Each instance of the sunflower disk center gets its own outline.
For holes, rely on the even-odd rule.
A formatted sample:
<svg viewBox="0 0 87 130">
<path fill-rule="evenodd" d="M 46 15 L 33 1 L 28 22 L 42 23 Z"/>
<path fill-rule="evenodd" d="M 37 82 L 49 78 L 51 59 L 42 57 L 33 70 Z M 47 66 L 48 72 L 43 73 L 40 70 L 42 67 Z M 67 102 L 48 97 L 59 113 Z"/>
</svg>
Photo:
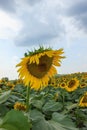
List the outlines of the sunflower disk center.
<svg viewBox="0 0 87 130">
<path fill-rule="evenodd" d="M 84 95 L 84 97 L 82 101 L 83 103 L 87 103 L 87 95 Z"/>
<path fill-rule="evenodd" d="M 73 80 L 72 79 L 69 83 L 68 87 L 71 88 L 75 85 L 76 82 Z"/>
<path fill-rule="evenodd" d="M 27 68 L 30 74 L 35 77 L 37 78 L 41 78 L 45 76 L 43 75 L 46 75 L 52 65 L 52 63 L 53 57 L 48 57 L 47 55 L 43 55 L 45 56 L 40 57 L 39 62 L 39 64 L 33 63 L 29 64 L 28 62 L 27 67 Z"/>
</svg>

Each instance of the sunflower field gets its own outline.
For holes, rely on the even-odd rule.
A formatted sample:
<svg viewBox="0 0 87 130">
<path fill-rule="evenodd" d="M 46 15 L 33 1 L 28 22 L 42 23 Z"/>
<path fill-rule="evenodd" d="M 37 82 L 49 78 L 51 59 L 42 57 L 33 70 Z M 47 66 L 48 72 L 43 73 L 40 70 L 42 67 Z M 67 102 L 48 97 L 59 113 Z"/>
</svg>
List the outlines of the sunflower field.
<svg viewBox="0 0 87 130">
<path fill-rule="evenodd" d="M 29 126 L 31 130 L 45 130 L 43 129 L 50 130 L 87 130 L 87 74 L 86 72 L 84 73 L 78 73 L 63 75 L 58 75 L 58 74 L 51 78 L 49 82 L 47 87 L 42 90 L 38 90 L 38 91 L 32 89 L 30 92 L 30 99 L 29 97 L 30 106 L 28 107 L 31 107 L 30 112 L 26 112 L 26 88 L 22 80 L 19 79 L 15 80 L 10 80 L 10 82 L 8 78 L 2 78 L 0 81 L 0 130 L 18 130 L 20 129 L 25 130 L 29 130 Z"/>
<path fill-rule="evenodd" d="M 33 52 L 31 52 L 25 53 L 25 56 L 17 66 L 18 67 L 19 79 L 13 80 L 9 80 L 7 77 L 0 79 L 0 130 L 87 130 L 87 72 L 67 74 L 57 74 L 57 72 L 55 66 L 60 66 L 61 60 L 65 56 L 61 56 L 64 52 L 63 53 L 63 49 L 60 49 L 55 51 L 50 48 L 49 49 L 45 49 L 41 47 Z"/>
</svg>

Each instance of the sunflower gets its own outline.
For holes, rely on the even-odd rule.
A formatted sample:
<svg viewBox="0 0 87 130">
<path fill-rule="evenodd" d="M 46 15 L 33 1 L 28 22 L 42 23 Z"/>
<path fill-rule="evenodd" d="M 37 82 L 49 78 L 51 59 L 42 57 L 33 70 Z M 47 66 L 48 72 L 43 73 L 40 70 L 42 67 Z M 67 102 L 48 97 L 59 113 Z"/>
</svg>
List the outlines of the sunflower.
<svg viewBox="0 0 87 130">
<path fill-rule="evenodd" d="M 13 83 L 9 82 L 7 82 L 6 86 L 10 88 L 12 90 L 14 90 L 15 85 Z"/>
<path fill-rule="evenodd" d="M 76 90 L 79 85 L 79 80 L 75 79 L 77 78 L 72 78 L 69 82 L 68 80 L 67 86 L 65 88 L 68 92 L 72 92 L 72 91 Z"/>
<path fill-rule="evenodd" d="M 17 84 L 23 84 L 23 80 L 22 79 L 18 79 L 17 82 Z"/>
<path fill-rule="evenodd" d="M 2 83 L 2 80 L 0 78 L 0 83 Z"/>
<path fill-rule="evenodd" d="M 26 109 L 26 105 L 20 102 L 16 102 L 14 105 L 14 109 L 17 110 L 21 110 L 25 111 Z"/>
<path fill-rule="evenodd" d="M 57 83 L 56 82 L 55 77 L 53 77 L 49 80 L 48 85 L 53 86 Z"/>
<path fill-rule="evenodd" d="M 66 83 L 65 82 L 61 82 L 60 84 L 60 88 L 65 88 L 66 87 Z"/>
<path fill-rule="evenodd" d="M 20 80 L 21 79 L 23 79 L 25 85 L 28 86 L 30 85 L 30 87 L 37 90 L 43 88 L 43 87 L 48 85 L 48 82 L 51 77 L 55 74 L 57 73 L 57 71 L 55 67 L 56 66 L 60 66 L 61 58 L 63 58 L 65 57 L 60 55 L 64 53 L 63 50 L 64 49 L 55 50 L 49 49 L 51 48 L 45 49 L 42 47 L 41 46 L 38 50 L 34 50 L 34 52 L 29 52 L 28 54 L 26 53 L 25 57 L 21 59 L 23 60 L 18 64 L 17 63 L 17 67 L 21 67 L 18 70 Z"/>
<path fill-rule="evenodd" d="M 82 83 L 86 82 L 86 78 L 84 78 L 82 77 L 80 81 Z"/>
<path fill-rule="evenodd" d="M 87 107 L 87 92 L 85 92 L 83 96 L 81 98 L 79 102 L 79 106 L 82 107 Z"/>
<path fill-rule="evenodd" d="M 80 83 L 80 88 L 83 88 L 87 86 L 87 83 Z"/>
</svg>

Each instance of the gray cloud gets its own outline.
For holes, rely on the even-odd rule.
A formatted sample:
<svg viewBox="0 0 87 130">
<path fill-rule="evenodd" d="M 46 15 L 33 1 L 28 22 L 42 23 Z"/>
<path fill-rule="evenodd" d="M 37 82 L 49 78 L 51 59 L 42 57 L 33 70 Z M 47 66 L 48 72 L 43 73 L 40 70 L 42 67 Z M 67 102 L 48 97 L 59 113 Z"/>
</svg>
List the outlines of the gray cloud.
<svg viewBox="0 0 87 130">
<path fill-rule="evenodd" d="M 81 0 L 79 1 L 78 1 L 74 3 L 69 7 L 68 6 L 68 10 L 66 10 L 68 17 L 72 17 L 77 21 L 75 23 L 78 28 L 81 29 L 82 29 L 87 32 L 87 1 L 85 0 Z"/>
<path fill-rule="evenodd" d="M 36 44 L 47 43 L 51 42 L 53 39 L 57 39 L 61 37 L 61 36 L 66 37 L 67 33 L 66 35 L 65 32 L 69 33 L 68 29 L 67 28 L 68 25 L 67 22 L 69 18 L 74 20 L 71 21 L 71 24 L 69 21 L 69 26 L 77 28 L 79 28 L 79 30 L 81 30 L 85 31 L 86 34 L 87 32 L 87 1 L 85 0 L 72 0 L 74 1 L 66 0 L 55 0 L 53 3 L 53 0 L 14 0 L 0 0 L 0 9 L 3 9 L 4 11 L 13 12 L 17 12 L 14 14 L 16 14 L 15 16 L 21 20 L 23 24 L 23 26 L 21 30 L 14 40 L 16 45 L 25 46 L 25 45 L 28 46 L 32 44 Z M 69 36 L 72 35 L 76 35 L 71 33 Z M 65 21 L 65 26 L 64 23 L 64 19 Z M 62 16 L 62 20 L 61 18 Z M 72 31 L 73 33 L 73 30 Z"/>
<path fill-rule="evenodd" d="M 16 10 L 15 6 L 16 8 L 16 5 L 15 0 L 0 0 L 0 9 L 3 10 L 10 12 L 15 12 Z"/>
<path fill-rule="evenodd" d="M 29 12 L 28 12 L 22 16 L 22 19 L 24 19 L 24 25 L 21 31 L 18 36 L 17 38 L 16 36 L 15 44 L 17 45 L 26 46 L 24 45 L 28 46 L 34 44 L 49 43 L 51 40 L 61 36 L 62 33 L 64 33 L 63 28 L 63 24 L 62 26 L 60 20 L 59 16 L 58 18 L 59 14 L 57 14 L 58 6 L 56 4 L 52 5 L 53 4 L 49 5 L 48 6 L 48 2 L 47 4 L 45 0 L 45 4 L 42 0 L 42 3 L 41 3 L 36 6 Z"/>
<path fill-rule="evenodd" d="M 40 19 L 31 18 L 31 19 L 27 21 L 27 25 L 26 23 L 23 29 L 22 29 L 16 41 L 15 40 L 16 45 L 24 45 L 28 46 L 26 45 L 37 44 L 46 43 L 55 38 L 60 36 L 60 35 L 63 31 L 62 32 L 63 28 L 59 23 L 60 23 L 55 17 L 55 21 L 51 21 L 53 20 L 52 17 L 50 18 L 48 18 L 47 23 L 44 23 L 44 21 L 40 21 Z M 57 23 L 54 22 L 56 21 Z"/>
<path fill-rule="evenodd" d="M 81 2 L 77 3 L 72 6 L 71 7 L 68 11 L 68 14 L 74 16 L 81 15 L 85 13 L 86 11 L 87 13 L 87 1 L 83 2 Z"/>
<path fill-rule="evenodd" d="M 26 35 L 25 37 L 21 37 L 21 39 L 17 40 L 16 39 L 16 43 L 15 41 L 16 45 L 21 46 L 25 46 L 34 45 L 32 44 L 37 45 L 42 45 L 40 44 L 44 45 L 42 44 L 47 44 L 50 39 L 54 38 L 54 36 L 47 34 L 42 34 L 44 35 L 40 35 L 36 37 L 30 37 Z"/>
<path fill-rule="evenodd" d="M 32 6 L 37 4 L 43 0 L 26 0 L 27 3 Z"/>
</svg>

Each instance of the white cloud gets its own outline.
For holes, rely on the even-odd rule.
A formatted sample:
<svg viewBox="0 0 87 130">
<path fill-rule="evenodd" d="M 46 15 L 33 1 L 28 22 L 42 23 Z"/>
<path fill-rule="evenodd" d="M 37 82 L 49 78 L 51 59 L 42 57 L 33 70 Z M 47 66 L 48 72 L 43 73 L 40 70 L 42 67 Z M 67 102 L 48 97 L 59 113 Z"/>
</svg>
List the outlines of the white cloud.
<svg viewBox="0 0 87 130">
<path fill-rule="evenodd" d="M 0 12 L 0 39 L 5 39 L 10 38 L 8 39 L 15 37 L 18 33 L 20 30 L 22 26 L 22 24 L 20 20 L 14 18 L 5 12 L 1 11 Z"/>
</svg>

